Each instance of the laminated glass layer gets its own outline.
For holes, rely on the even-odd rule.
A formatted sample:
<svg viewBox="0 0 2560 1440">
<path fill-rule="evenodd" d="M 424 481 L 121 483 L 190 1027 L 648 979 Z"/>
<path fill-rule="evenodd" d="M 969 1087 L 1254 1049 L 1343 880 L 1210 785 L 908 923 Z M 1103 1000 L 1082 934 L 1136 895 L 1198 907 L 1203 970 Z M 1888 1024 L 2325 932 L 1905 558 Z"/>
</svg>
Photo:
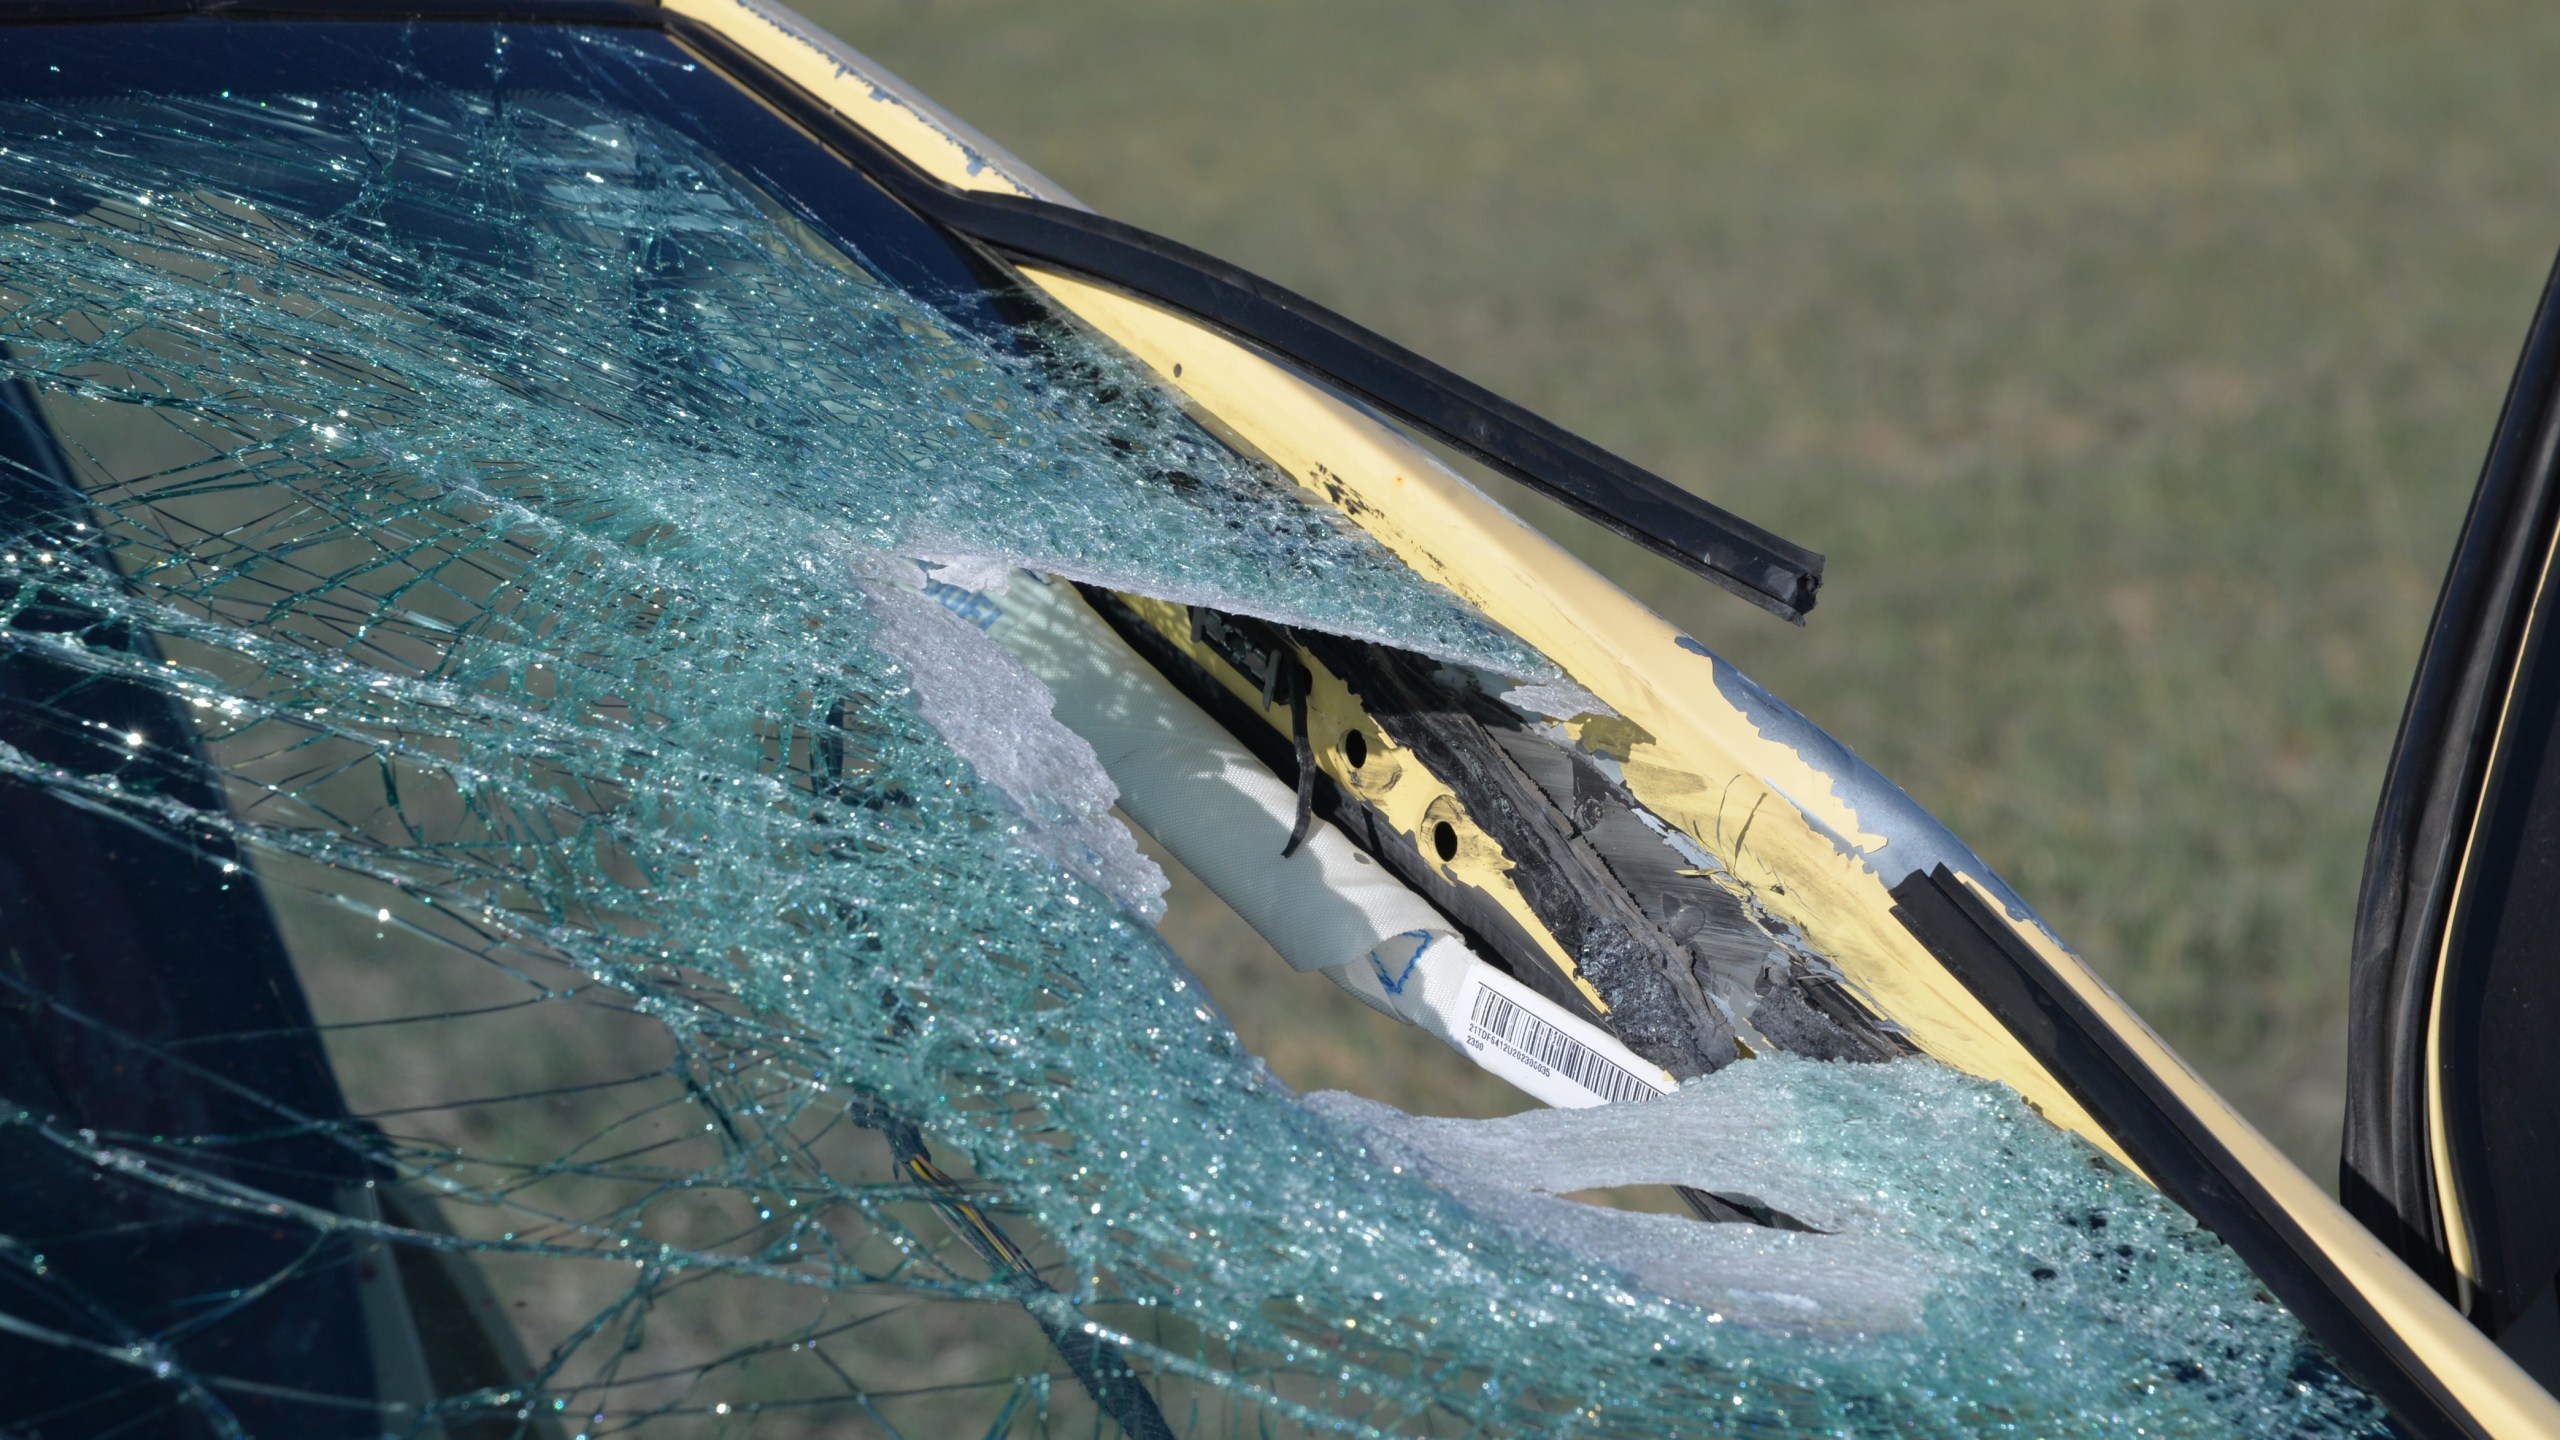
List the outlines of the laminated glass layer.
<svg viewBox="0 0 2560 1440">
<path fill-rule="evenodd" d="M 1222 448 L 1107 350 L 1050 317 L 661 36 L 641 31 L 237 22 L 8 31 L 0 146 L 0 1332 L 12 1377 L 0 1423 L 62 1434 L 1790 1434 L 2361 1434 L 2378 1420 L 2230 1255 L 2169 1204 L 1996 1089 L 1924 1065 L 1738 1064 L 1645 1113 L 1550 1114 L 1477 1128 L 1290 1092 L 1257 1063 L 1149 927 L 1152 879 L 1025 675 L 909 580 L 1012 564 L 1367 637 L 1539 681 L 1553 672 L 1256 463 Z M 1823 1234 L 1618 1214 L 1557 1197 L 1632 1182 L 1747 1191 Z"/>
</svg>

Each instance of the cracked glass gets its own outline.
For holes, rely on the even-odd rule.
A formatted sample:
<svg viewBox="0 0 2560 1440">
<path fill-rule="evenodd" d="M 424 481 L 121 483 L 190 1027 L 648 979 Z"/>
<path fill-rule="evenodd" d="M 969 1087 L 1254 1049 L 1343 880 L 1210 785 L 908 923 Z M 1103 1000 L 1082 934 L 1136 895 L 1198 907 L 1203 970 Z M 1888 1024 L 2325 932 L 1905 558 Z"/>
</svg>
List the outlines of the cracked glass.
<svg viewBox="0 0 2560 1440">
<path fill-rule="evenodd" d="M 1110 787 L 1043 728 L 1042 696 L 914 580 L 1020 567 L 1375 640 L 1542 684 L 1554 669 L 1194 423 L 1136 372 L 652 31 L 195 21 L 9 32 L 0 115 L 0 1092 L 0 1425 L 51 1435 L 1161 1434 L 2358 1434 L 2381 1421 L 2230 1254 L 2144 1185 L 1994 1087 L 1927 1065 L 1736 1064 L 1655 1105 L 1468 1125 L 1289 1091 L 1252 1057 L 1152 929 L 1162 882 L 1109 815 Z M 1621 1215 L 1558 1197 L 1643 1182 L 1747 1191 L 1812 1230 Z"/>
</svg>

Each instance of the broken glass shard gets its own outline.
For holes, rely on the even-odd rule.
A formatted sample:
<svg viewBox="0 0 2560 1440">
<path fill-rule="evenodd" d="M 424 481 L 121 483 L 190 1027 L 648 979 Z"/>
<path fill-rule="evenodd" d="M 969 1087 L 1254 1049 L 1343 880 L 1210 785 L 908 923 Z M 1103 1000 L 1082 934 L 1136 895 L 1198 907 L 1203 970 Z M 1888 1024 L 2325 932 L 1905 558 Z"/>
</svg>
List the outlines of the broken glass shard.
<svg viewBox="0 0 2560 1440">
<path fill-rule="evenodd" d="M 1924 1065 L 1737 1064 L 1650 1112 L 1539 1116 L 1471 1133 L 1343 1099 L 1303 1105 L 1257 1063 L 1145 922 L 1156 882 L 1108 816 L 1109 788 L 967 620 L 910 593 L 918 561 L 964 580 L 1012 565 L 1367 638 L 1547 684 L 1554 669 L 1196 425 L 1124 359 L 1052 316 L 657 32 L 562 27 L 186 21 L 11 32 L 0 78 L 0 743 L 0 1341 L 16 1374 L 3 1423 L 54 1432 L 351 1435 L 1571 1433 L 2368 1433 L 2377 1415 L 2222 1249 L 2145 1187 L 1992 1089 Z M 1820 1234 L 1624 1217 L 1555 1197 L 1585 1184 L 1707 1183 L 1805 1217 Z"/>
</svg>

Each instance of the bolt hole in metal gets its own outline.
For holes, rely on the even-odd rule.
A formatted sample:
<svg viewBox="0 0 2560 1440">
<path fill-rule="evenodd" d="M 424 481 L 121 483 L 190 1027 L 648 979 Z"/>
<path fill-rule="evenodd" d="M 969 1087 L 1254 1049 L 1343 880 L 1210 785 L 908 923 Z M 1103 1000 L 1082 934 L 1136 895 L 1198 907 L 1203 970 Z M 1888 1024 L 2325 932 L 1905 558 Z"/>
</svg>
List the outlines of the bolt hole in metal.
<svg viewBox="0 0 2560 1440">
<path fill-rule="evenodd" d="M 1349 768 L 1356 771 L 1364 767 L 1368 748 L 1365 736 L 1361 731 L 1355 729 L 1346 732 L 1340 745 Z"/>
<path fill-rule="evenodd" d="M 1439 858 L 1444 862 L 1454 861 L 1459 850 L 1458 836 L 1454 826 L 1445 820 L 1434 824 L 1432 835 L 1434 848 Z"/>
</svg>

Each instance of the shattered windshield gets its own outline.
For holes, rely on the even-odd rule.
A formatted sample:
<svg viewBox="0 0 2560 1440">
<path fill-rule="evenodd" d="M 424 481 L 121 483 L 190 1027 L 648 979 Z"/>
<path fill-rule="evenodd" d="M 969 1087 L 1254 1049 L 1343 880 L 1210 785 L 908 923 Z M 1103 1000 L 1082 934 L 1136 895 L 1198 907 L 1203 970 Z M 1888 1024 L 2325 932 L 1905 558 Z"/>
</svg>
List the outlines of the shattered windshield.
<svg viewBox="0 0 2560 1440">
<path fill-rule="evenodd" d="M 2378 1418 L 2224 1248 L 2146 1186 L 1996 1088 L 1928 1065 L 1735 1064 L 1658 1103 L 1464 1126 L 1337 1095 L 1302 1103 L 1258 1063 L 1152 930 L 1163 881 L 1111 814 L 1111 786 L 1049 720 L 1040 686 L 916 580 L 962 595 L 1014 567 L 1367 639 L 1533 682 L 1553 668 L 1189 418 L 1136 372 L 651 31 L 236 22 L 10 31 L 0 118 L 0 1125 L 0 1425 L 52 1434 L 1592 1434 L 2363 1433 Z M 1558 1197 L 1640 1182 L 1745 1191 L 1803 1221 L 1792 1229 L 1619 1214 Z"/>
</svg>

